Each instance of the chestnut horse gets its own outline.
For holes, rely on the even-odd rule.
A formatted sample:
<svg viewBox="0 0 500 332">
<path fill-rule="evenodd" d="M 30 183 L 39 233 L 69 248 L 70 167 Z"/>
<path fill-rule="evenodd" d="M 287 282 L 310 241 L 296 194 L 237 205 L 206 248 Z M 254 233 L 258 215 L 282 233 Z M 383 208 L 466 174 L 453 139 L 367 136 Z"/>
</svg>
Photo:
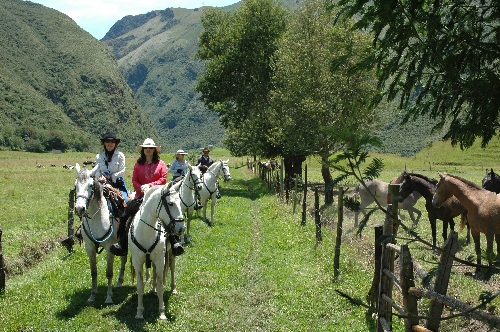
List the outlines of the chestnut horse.
<svg viewBox="0 0 500 332">
<path fill-rule="evenodd" d="M 439 206 L 447 199 L 453 195 L 463 204 L 467 211 L 468 222 L 471 228 L 472 237 L 474 241 L 477 260 L 477 264 L 481 265 L 480 233 L 485 233 L 487 242 L 487 257 L 489 265 L 492 266 L 493 256 L 493 240 L 496 239 L 497 245 L 497 254 L 500 253 L 500 197 L 494 193 L 478 186 L 472 182 L 451 174 L 443 173 L 438 173 L 440 177 L 432 202 L 434 206 Z M 476 275 L 480 272 L 479 266 L 476 269 Z"/>
<path fill-rule="evenodd" d="M 435 207 L 432 203 L 433 196 L 436 190 L 437 181 L 420 174 L 412 173 L 404 173 L 402 176 L 402 181 L 399 193 L 401 201 L 413 192 L 416 191 L 422 195 L 426 202 L 425 206 L 428 214 L 428 218 L 431 226 L 432 234 L 432 240 L 433 246 L 436 246 L 436 220 L 439 219 L 443 221 L 443 231 L 442 236 L 445 241 L 447 239 L 448 229 L 448 223 L 452 231 L 454 231 L 454 217 L 461 215 L 464 219 L 466 216 L 466 211 L 464 207 L 456 197 L 452 196 L 447 199 L 440 207 Z M 470 243 L 470 235 L 468 231 L 467 243 Z"/>
</svg>

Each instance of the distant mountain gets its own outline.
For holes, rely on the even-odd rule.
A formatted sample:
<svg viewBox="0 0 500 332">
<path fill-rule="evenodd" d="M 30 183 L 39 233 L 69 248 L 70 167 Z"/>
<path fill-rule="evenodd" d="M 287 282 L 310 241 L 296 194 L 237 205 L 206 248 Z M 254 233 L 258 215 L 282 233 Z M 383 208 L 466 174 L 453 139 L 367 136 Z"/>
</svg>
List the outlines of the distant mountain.
<svg viewBox="0 0 500 332">
<path fill-rule="evenodd" d="M 96 151 L 99 146 L 98 138 L 108 130 L 114 130 L 122 139 L 122 148 L 131 150 L 148 135 L 158 140 L 159 135 L 148 117 L 134 99 L 132 91 L 126 83 L 114 58 L 107 47 L 83 30 L 67 16 L 55 10 L 28 1 L 14 0 L 1 0 L 0 8 L 0 147 L 33 151 L 62 150 L 79 150 Z"/>
</svg>

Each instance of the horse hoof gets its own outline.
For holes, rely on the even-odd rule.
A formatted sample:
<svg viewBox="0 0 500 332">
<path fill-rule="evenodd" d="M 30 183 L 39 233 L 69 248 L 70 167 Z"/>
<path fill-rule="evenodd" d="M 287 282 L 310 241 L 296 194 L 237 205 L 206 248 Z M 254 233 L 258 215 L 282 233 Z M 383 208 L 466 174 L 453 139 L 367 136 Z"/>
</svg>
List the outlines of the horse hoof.
<svg viewBox="0 0 500 332">
<path fill-rule="evenodd" d="M 167 318 L 164 312 L 161 312 L 159 318 L 161 320 L 166 320 Z"/>
<path fill-rule="evenodd" d="M 215 226 L 214 225 L 214 223 L 212 222 L 208 222 L 208 226 L 211 227 Z"/>
<path fill-rule="evenodd" d="M 142 313 L 140 314 L 138 313 L 135 317 L 135 319 L 140 319 L 140 320 L 144 319 Z"/>
<path fill-rule="evenodd" d="M 177 294 L 177 290 L 176 289 L 172 289 L 171 292 L 172 296 L 174 294 Z"/>
<path fill-rule="evenodd" d="M 105 304 L 113 304 L 113 301 L 111 297 L 107 297 L 105 301 Z"/>
<path fill-rule="evenodd" d="M 88 299 L 87 302 L 90 303 L 94 303 L 95 301 L 95 295 L 91 295 Z"/>
</svg>

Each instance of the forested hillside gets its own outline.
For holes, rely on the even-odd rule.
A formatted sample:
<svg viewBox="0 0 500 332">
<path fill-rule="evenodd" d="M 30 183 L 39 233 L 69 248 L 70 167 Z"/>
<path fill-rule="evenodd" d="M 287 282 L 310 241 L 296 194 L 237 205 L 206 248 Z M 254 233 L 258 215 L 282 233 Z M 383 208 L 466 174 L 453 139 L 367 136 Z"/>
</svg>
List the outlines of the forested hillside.
<svg viewBox="0 0 500 332">
<path fill-rule="evenodd" d="M 147 136 L 158 137 L 151 122 L 134 99 L 132 92 L 121 75 L 117 63 L 105 45 L 96 40 L 67 16 L 55 10 L 28 1 L 12 0 L 1 0 L 0 5 L 0 87 L 0 146 L 4 148 L 40 152 L 54 149 L 63 150 L 94 151 L 99 143 L 98 137 L 108 130 L 115 130 L 122 139 L 122 147 L 131 149 Z"/>
</svg>

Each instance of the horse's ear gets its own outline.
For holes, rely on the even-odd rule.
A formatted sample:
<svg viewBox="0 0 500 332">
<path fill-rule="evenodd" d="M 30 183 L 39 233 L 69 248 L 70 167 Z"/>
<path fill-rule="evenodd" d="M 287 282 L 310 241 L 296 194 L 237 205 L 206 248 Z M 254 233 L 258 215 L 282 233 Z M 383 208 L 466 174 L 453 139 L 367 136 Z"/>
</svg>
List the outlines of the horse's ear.
<svg viewBox="0 0 500 332">
<path fill-rule="evenodd" d="M 75 166 L 76 173 L 79 173 L 80 171 L 80 166 L 77 162 Z"/>
<path fill-rule="evenodd" d="M 170 183 L 169 181 L 166 185 L 166 189 L 169 190 L 170 190 L 170 189 L 172 186 L 172 180 Z"/>
<path fill-rule="evenodd" d="M 445 177 L 445 173 L 438 172 L 438 174 L 440 178 L 444 178 Z"/>
</svg>

